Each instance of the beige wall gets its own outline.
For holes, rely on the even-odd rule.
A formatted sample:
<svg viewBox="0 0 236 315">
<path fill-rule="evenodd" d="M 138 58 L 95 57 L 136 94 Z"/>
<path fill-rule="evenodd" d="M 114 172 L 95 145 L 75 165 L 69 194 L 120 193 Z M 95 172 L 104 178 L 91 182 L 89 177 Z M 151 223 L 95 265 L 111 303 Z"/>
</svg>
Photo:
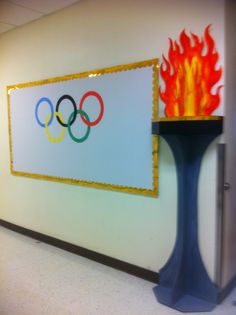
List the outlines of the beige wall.
<svg viewBox="0 0 236 315">
<path fill-rule="evenodd" d="M 1 149 L 0 168 L 0 218 L 14 223 L 143 267 L 157 272 L 166 261 L 174 244 L 176 219 L 176 197 L 177 193 L 175 168 L 172 155 L 165 142 L 160 141 L 159 180 L 159 198 L 152 198 L 121 193 L 17 177 L 10 175 L 7 112 L 6 87 L 8 85 L 37 80 L 94 69 L 159 57 L 169 49 L 168 37 L 178 38 L 180 31 L 185 28 L 201 35 L 207 24 L 212 23 L 212 33 L 216 40 L 223 63 L 224 57 L 224 1 L 216 0 L 121 0 L 117 1 L 105 0 L 83 0 L 77 4 L 64 10 L 0 36 L 0 145 Z M 204 159 L 200 179 L 201 185 L 199 193 L 200 223 L 200 244 L 206 266 L 212 278 L 214 278 L 215 259 L 216 153 L 215 143 L 210 146 Z M 218 113 L 224 112 L 222 106 Z"/>
</svg>

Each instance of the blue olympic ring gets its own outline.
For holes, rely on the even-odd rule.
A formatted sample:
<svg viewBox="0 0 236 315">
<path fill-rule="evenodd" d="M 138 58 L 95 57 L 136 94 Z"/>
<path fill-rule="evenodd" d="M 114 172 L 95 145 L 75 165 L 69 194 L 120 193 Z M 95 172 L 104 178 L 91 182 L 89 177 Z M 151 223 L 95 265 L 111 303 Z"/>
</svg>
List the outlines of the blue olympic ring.
<svg viewBox="0 0 236 315">
<path fill-rule="evenodd" d="M 50 101 L 51 100 L 45 97 L 42 97 L 38 102 L 36 106 L 35 112 L 35 116 L 38 123 L 41 127 L 45 128 L 45 124 L 40 122 L 38 115 L 38 110 L 41 103 L 44 102 L 48 103 L 51 111 L 51 116 L 48 123 L 48 127 L 51 124 L 54 116 L 54 111 L 52 102 Z"/>
</svg>

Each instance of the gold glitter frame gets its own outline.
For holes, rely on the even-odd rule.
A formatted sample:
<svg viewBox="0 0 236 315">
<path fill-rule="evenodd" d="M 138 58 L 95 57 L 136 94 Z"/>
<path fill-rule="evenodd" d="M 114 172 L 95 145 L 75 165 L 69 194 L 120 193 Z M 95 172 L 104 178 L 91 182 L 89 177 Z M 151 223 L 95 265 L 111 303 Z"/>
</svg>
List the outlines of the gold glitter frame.
<svg viewBox="0 0 236 315">
<path fill-rule="evenodd" d="M 152 66 L 153 75 L 152 88 L 153 93 L 152 96 L 152 120 L 156 120 L 158 116 L 158 58 L 149 60 L 101 69 L 63 76 L 31 82 L 8 86 L 7 89 L 8 111 L 9 140 L 10 154 L 10 170 L 12 175 L 39 179 L 78 185 L 88 187 L 98 188 L 142 195 L 156 197 L 158 192 L 158 139 L 156 135 L 152 136 L 152 174 L 153 186 L 151 190 L 142 188 L 131 187 L 90 181 L 79 180 L 70 178 L 64 178 L 52 176 L 29 173 L 13 170 L 13 163 L 12 140 L 10 109 L 10 96 L 11 90 L 24 88 L 70 80 L 89 77 L 94 77 L 116 72 L 132 70 L 140 68 Z M 150 121 L 150 127 L 152 122 Z M 150 132 L 151 134 L 151 127 Z"/>
</svg>

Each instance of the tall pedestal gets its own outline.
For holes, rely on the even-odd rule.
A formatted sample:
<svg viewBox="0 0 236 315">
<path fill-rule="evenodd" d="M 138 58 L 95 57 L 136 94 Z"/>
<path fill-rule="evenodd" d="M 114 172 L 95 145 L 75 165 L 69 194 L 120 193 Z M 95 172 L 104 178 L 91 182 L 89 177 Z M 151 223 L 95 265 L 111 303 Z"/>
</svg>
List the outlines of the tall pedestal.
<svg viewBox="0 0 236 315">
<path fill-rule="evenodd" d="M 159 302 L 180 311 L 187 312 L 211 311 L 217 303 L 217 298 L 218 290 L 216 285 L 212 282 L 207 273 L 201 258 L 198 242 L 198 208 L 197 204 L 199 172 L 203 155 L 206 149 L 215 137 L 222 133 L 222 118 L 218 117 L 214 120 L 161 121 L 153 123 L 153 134 L 157 134 L 163 137 L 169 145 L 174 155 L 177 170 L 178 186 L 178 205 L 177 234 L 174 249 L 169 259 L 166 264 L 160 271 L 160 281 L 158 286 L 154 288 L 154 292 Z"/>
</svg>

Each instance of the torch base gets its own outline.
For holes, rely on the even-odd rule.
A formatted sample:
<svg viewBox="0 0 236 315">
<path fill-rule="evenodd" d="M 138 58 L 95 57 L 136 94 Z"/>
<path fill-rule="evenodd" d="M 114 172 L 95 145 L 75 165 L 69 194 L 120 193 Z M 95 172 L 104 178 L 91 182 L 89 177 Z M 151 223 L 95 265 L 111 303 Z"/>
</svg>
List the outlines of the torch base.
<svg viewBox="0 0 236 315">
<path fill-rule="evenodd" d="M 202 158 L 208 146 L 222 131 L 222 119 L 214 121 L 192 121 L 168 122 L 162 121 L 153 123 L 153 134 L 161 135 L 168 143 L 174 156 L 177 170 L 178 188 L 178 204 L 177 227 L 177 233 L 175 245 L 172 253 L 166 264 L 160 271 L 160 278 L 159 285 L 153 289 L 156 296 L 159 302 L 177 310 L 184 312 L 194 312 L 211 311 L 217 303 L 218 288 L 212 281 L 207 273 L 200 254 L 198 242 L 198 209 L 197 205 L 198 187 L 198 181 Z M 204 126 L 203 130 L 199 131 L 199 129 Z"/>
<path fill-rule="evenodd" d="M 152 290 L 156 296 L 159 303 L 169 306 L 171 305 L 171 309 L 172 308 L 182 312 L 208 312 L 213 310 L 216 304 L 195 297 L 188 294 L 183 295 L 182 297 L 178 299 L 176 303 L 172 304 L 171 302 L 172 298 L 172 292 L 173 294 L 172 289 L 159 286 L 158 286 Z"/>
</svg>

